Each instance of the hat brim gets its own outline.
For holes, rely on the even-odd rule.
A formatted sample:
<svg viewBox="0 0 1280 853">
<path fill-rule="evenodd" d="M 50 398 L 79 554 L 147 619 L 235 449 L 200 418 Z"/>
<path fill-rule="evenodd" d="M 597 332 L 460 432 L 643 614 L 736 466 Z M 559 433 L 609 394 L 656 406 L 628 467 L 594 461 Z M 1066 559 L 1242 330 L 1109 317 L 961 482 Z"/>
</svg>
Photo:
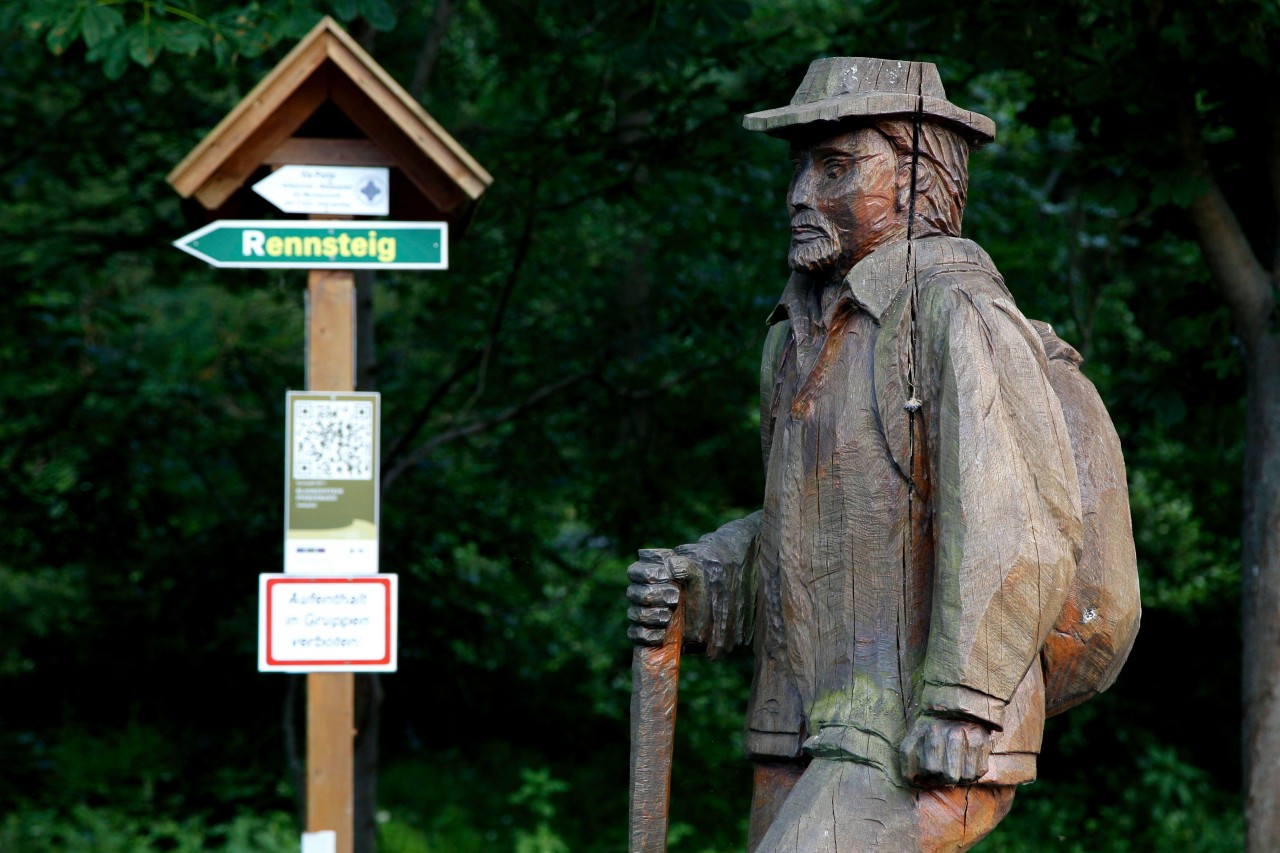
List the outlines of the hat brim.
<svg viewBox="0 0 1280 853">
<path fill-rule="evenodd" d="M 925 117 L 945 123 L 962 133 L 975 147 L 987 144 L 995 138 L 996 125 L 990 118 L 958 107 L 946 100 L 925 95 L 877 92 L 842 96 L 752 113 L 744 116 L 743 128 L 781 137 L 792 136 L 817 123 L 831 123 L 885 117 L 909 117 L 919 113 Z"/>
</svg>

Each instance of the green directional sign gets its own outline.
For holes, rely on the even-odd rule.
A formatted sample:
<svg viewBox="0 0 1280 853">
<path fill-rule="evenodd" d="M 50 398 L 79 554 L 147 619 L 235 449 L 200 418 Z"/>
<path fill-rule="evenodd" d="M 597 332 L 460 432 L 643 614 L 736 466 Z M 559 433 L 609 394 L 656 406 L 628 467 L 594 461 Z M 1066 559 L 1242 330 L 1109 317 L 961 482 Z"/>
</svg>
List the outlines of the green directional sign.
<svg viewBox="0 0 1280 853">
<path fill-rule="evenodd" d="M 174 242 L 174 246 L 217 267 L 248 268 L 362 269 L 448 269 L 448 224 L 443 222 L 218 220 Z"/>
</svg>

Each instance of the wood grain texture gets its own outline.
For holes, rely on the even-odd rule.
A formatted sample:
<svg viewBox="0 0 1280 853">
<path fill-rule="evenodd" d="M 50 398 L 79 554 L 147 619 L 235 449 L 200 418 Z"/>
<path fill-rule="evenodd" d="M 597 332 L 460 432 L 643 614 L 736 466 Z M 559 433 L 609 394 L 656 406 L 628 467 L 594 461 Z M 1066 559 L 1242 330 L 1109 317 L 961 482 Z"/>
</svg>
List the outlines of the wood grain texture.
<svg viewBox="0 0 1280 853">
<path fill-rule="evenodd" d="M 270 103 L 271 120 L 262 122 L 225 140 L 230 149 L 225 151 L 221 147 L 213 150 L 223 156 L 217 167 L 192 194 L 207 209 L 215 209 L 227 201 L 235 191 L 241 187 L 270 153 L 295 132 L 324 102 L 328 95 L 328 78 L 322 66 L 289 93 L 288 97 L 278 102 L 273 98 Z"/>
<path fill-rule="evenodd" d="M 185 198 L 194 196 L 208 209 L 218 208 L 279 148 L 328 97 L 337 102 L 367 132 L 440 210 L 462 223 L 493 181 L 492 176 L 331 18 L 325 16 L 167 176 L 168 182 Z"/>
<path fill-rule="evenodd" d="M 423 155 L 452 178 L 456 185 L 473 200 L 478 199 L 492 182 L 492 176 L 458 143 L 344 31 L 338 28 L 336 35 L 341 46 L 331 45 L 328 56 L 343 73 L 338 79 L 347 79 L 374 103 L 378 112 L 393 121 L 401 132 L 413 141 L 419 152 L 418 160 Z"/>
<path fill-rule="evenodd" d="M 307 363 L 307 385 L 309 390 L 334 391 L 354 391 L 355 367 L 355 289 L 353 272 L 341 270 L 311 270 L 308 275 L 307 324 L 307 343 L 309 355 Z"/>
<path fill-rule="evenodd" d="M 758 761 L 786 757 L 809 728 L 805 751 L 821 760 L 819 778 L 799 782 L 778 813 L 779 830 L 760 849 L 795 852 L 834 849 L 859 851 L 923 849 L 966 849 L 983 834 L 947 826 L 909 823 L 919 804 L 893 805 L 905 785 L 895 748 L 912 713 L 983 722 L 992 729 L 990 761 L 980 795 L 1034 778 L 1046 706 L 1040 654 L 1071 593 L 1096 604 L 1114 578 L 1123 590 L 1114 611 L 1125 626 L 1112 645 L 1090 643 L 1091 662 L 1056 674 L 1093 694 L 1110 683 L 1131 641 L 1137 590 L 1126 502 L 1117 498 L 1125 476 L 1117 445 L 1104 440 L 1105 454 L 1072 443 L 1072 431 L 1102 440 L 1110 426 L 1096 394 L 1068 360 L 1053 369 L 1077 371 L 1060 392 L 1041 337 L 1017 310 L 990 260 L 973 242 L 934 236 L 885 245 L 854 266 L 829 298 L 810 281 L 793 279 L 781 302 L 791 328 L 766 393 L 769 463 L 760 549 L 762 571 L 757 664 L 746 742 Z M 1082 527 L 1078 479 L 1086 477 L 1110 496 L 1108 525 Z M 834 803 L 853 800 L 851 784 L 888 809 L 884 814 L 851 804 L 854 825 Z M 1093 548 L 1100 571 L 1075 583 L 1075 563 Z M 989 814 L 992 826 L 1005 811 L 995 801 L 969 815 Z M 777 720 L 796 694 L 802 698 L 790 725 Z M 834 765 L 850 762 L 876 773 L 851 776 Z M 779 739 L 788 728 L 798 733 L 788 744 Z M 886 456 L 894 473 L 877 473 Z"/>
<path fill-rule="evenodd" d="M 428 134 L 418 134 L 416 138 L 405 133 L 396 118 L 385 114 L 377 103 L 355 82 L 339 77 L 332 82 L 331 95 L 334 102 L 365 134 L 374 139 L 396 160 L 397 164 L 418 190 L 445 215 L 457 208 L 463 206 L 471 199 L 469 189 L 456 183 L 447 167 L 430 157 L 420 157 L 418 145 L 432 141 Z M 438 144 L 432 147 L 435 154 L 448 151 Z"/>
<path fill-rule="evenodd" d="M 266 164 L 274 166 L 297 164 L 313 165 L 390 167 L 395 165 L 395 160 L 374 142 L 366 139 L 339 139 L 290 137 L 276 147 L 264 160 Z"/>
<path fill-rule="evenodd" d="M 755 851 L 807 766 L 807 761 L 790 762 L 763 762 L 755 764 L 753 776 L 753 790 L 747 847 L 748 851 Z"/>
<path fill-rule="evenodd" d="M 166 179 L 182 197 L 189 197 L 210 179 L 228 157 L 232 156 L 249 137 L 277 112 L 326 60 L 326 47 L 320 36 L 324 26 L 323 20 L 281 60 L 171 171 Z"/>
<path fill-rule="evenodd" d="M 636 646 L 633 652 L 633 685 L 631 703 L 630 812 L 629 853 L 664 853 L 667 848 L 668 816 L 681 649 L 683 638 L 683 604 L 674 608 L 663 645 L 654 647 Z M 641 560 L 661 561 L 668 552 L 661 549 L 645 549 L 640 552 Z"/>
<path fill-rule="evenodd" d="M 917 794 L 917 821 L 920 833 L 920 853 L 959 853 L 969 849 L 989 834 L 1010 810 L 1017 788 L 1013 786 L 952 786 L 921 791 Z"/>
<path fill-rule="evenodd" d="M 307 677 L 307 758 L 306 831 L 334 830 L 337 836 L 337 853 L 353 853 L 353 798 L 354 677 L 353 673 L 309 673 Z"/>
<path fill-rule="evenodd" d="M 1056 336 L 1049 325 L 1033 321 L 1048 356 L 1049 379 L 1061 404 L 1072 448 L 1080 491 L 1082 518 L 1084 525 L 1082 548 L 1068 596 L 1042 651 L 1046 676 L 1046 715 L 1060 713 L 1111 687 L 1128 657 L 1140 626 L 1141 602 L 1129 506 L 1126 472 L 1119 438 L 1097 390 L 1080 371 L 1081 356 Z"/>
<path fill-rule="evenodd" d="M 788 106 L 756 112 L 743 117 L 745 129 L 785 136 L 821 123 L 835 128 L 837 122 L 892 116 L 926 115 L 933 121 L 943 122 L 965 136 L 974 146 L 985 144 L 994 138 L 996 126 L 989 118 L 961 108 L 949 102 L 936 67 L 933 63 L 913 62 L 863 57 L 829 57 L 812 62 L 804 79 Z"/>
<path fill-rule="evenodd" d="M 354 674 L 350 673 L 310 673 L 307 677 L 307 831 L 334 830 L 337 836 L 337 853 L 354 853 Z M 354 272 L 338 270 L 310 270 L 308 275 L 306 357 L 308 391 L 352 391 L 355 387 L 355 299 Z"/>
<path fill-rule="evenodd" d="M 753 630 L 755 569 L 754 548 L 759 532 L 761 513 L 757 512 L 726 524 L 694 543 L 678 546 L 673 552 L 696 568 L 682 585 L 681 598 L 685 605 L 683 622 L 684 650 L 703 652 L 712 660 L 718 659 L 749 640 Z"/>
<path fill-rule="evenodd" d="M 773 824 L 756 849 L 756 853 L 901 853 L 921 849 L 915 793 L 909 789 L 886 783 L 885 777 L 875 768 L 854 762 L 814 758 L 785 801 L 784 812 Z"/>
<path fill-rule="evenodd" d="M 1045 718 L 1109 687 L 1133 644 L 1140 608 L 1124 467 L 1116 431 L 1072 349 L 1022 315 L 989 255 L 961 235 L 969 150 L 995 133 L 991 121 L 948 104 L 933 65 L 845 57 L 814 62 L 790 106 L 748 116 L 747 127 L 790 137 L 795 172 L 789 191 L 792 275 L 771 317 L 761 374 L 761 435 L 767 482 L 751 561 L 759 577 L 720 584 L 715 603 L 695 583 L 693 629 L 718 654 L 743 637 L 742 604 L 727 599 L 755 590 L 754 639 L 756 663 L 743 747 L 757 765 L 750 845 L 762 853 L 956 853 L 975 845 L 1008 812 L 1016 785 L 1035 780 Z M 696 564 L 715 562 L 717 532 L 680 551 Z"/>
</svg>

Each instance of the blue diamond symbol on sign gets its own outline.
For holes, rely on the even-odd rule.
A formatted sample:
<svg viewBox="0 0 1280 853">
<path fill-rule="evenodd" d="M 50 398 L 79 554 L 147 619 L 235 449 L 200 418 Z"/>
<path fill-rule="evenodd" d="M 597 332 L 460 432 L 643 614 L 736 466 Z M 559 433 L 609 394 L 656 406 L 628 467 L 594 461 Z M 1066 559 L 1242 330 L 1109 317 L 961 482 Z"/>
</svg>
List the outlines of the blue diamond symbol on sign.
<svg viewBox="0 0 1280 853">
<path fill-rule="evenodd" d="M 376 183 L 370 180 L 359 190 L 369 201 L 373 201 L 374 198 L 381 194 L 382 190 Z"/>
</svg>

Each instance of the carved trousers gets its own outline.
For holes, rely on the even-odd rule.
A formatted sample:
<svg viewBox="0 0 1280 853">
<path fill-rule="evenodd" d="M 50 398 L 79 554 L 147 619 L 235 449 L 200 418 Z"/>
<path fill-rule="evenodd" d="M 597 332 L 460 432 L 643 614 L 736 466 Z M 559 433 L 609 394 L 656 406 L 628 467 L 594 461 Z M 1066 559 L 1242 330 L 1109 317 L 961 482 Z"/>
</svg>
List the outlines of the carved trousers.
<svg viewBox="0 0 1280 853">
<path fill-rule="evenodd" d="M 805 769 L 798 765 L 757 765 L 749 848 L 754 853 L 951 853 L 968 850 L 989 833 L 1010 809 L 1016 786 L 958 786 L 924 789 L 898 787 L 876 768 L 855 762 L 816 758 Z"/>
</svg>

